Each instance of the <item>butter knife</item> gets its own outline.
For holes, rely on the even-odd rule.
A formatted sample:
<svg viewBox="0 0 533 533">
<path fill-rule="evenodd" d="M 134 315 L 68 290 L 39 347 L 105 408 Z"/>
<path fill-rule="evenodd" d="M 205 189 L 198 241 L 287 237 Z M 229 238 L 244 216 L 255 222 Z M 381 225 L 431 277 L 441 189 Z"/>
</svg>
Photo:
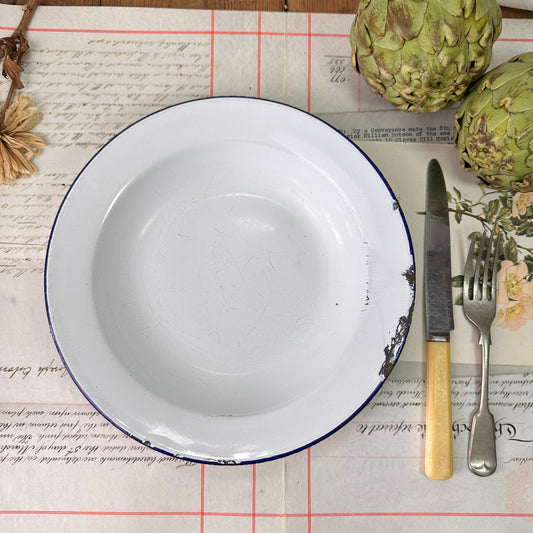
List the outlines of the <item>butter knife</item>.
<svg viewBox="0 0 533 533">
<path fill-rule="evenodd" d="M 450 351 L 450 331 L 454 328 L 451 287 L 450 241 L 447 191 L 441 167 L 437 160 L 431 159 L 427 169 L 425 233 L 425 292 L 427 373 L 426 388 L 426 420 L 425 473 L 430 478 L 440 480 L 449 479 L 453 474 L 453 458 L 451 404 Z"/>
</svg>

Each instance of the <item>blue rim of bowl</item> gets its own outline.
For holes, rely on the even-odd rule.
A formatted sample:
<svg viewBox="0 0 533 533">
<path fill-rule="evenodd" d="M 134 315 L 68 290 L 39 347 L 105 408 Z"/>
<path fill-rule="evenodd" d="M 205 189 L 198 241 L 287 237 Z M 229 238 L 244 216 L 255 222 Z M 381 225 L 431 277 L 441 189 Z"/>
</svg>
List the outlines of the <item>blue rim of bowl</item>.
<svg viewBox="0 0 533 533">
<path fill-rule="evenodd" d="M 408 312 L 408 323 L 401 343 L 397 348 L 394 359 L 388 362 L 394 367 L 404 347 L 411 324 L 412 311 L 414 307 L 416 287 L 416 273 L 414 249 L 410 232 L 405 216 L 394 193 L 387 180 L 371 159 L 359 146 L 330 124 L 318 117 L 306 111 L 289 104 L 268 99 L 246 96 L 213 96 L 180 102 L 166 107 L 144 116 L 128 125 L 104 144 L 89 160 L 78 174 L 70 186 L 59 207 L 51 229 L 46 252 L 44 275 L 44 287 L 45 305 L 50 332 L 60 357 L 71 378 L 91 406 L 112 425 L 137 442 L 155 451 L 174 458 L 195 463 L 211 465 L 228 465 L 235 466 L 257 464 L 283 458 L 303 451 L 328 438 L 352 421 L 371 401 L 383 385 L 388 376 L 381 376 L 381 380 L 363 403 L 348 417 L 330 431 L 310 442 L 291 450 L 270 456 L 240 461 L 229 459 L 201 459 L 170 452 L 160 448 L 127 431 L 98 407 L 78 381 L 68 365 L 52 324 L 50 307 L 48 299 L 48 264 L 50 249 L 50 245 L 60 214 L 71 192 L 90 164 L 108 145 L 125 132 L 139 123 L 169 109 L 188 104 L 209 100 L 227 100 L 231 99 L 264 102 L 286 107 L 309 116 L 325 125 L 351 144 L 368 162 L 385 185 L 392 200 L 401 218 L 409 246 L 409 251 L 412 258 L 410 268 L 412 272 L 412 280 L 410 284 L 412 293 L 410 306 Z"/>
</svg>

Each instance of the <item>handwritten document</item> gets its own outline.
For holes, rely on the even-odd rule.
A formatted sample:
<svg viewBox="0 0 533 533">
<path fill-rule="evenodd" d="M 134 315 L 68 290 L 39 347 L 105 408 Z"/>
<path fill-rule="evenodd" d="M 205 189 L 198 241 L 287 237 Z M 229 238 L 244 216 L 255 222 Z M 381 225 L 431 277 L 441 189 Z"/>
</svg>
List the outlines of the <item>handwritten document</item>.
<svg viewBox="0 0 533 533">
<path fill-rule="evenodd" d="M 267 98 L 288 103 L 323 118 L 358 143 L 382 171 L 397 196 L 409 223 L 419 269 L 422 243 L 423 180 L 429 156 L 440 159 L 450 184 L 473 196 L 478 187 L 460 167 L 451 144 L 453 109 L 427 116 L 412 116 L 395 110 L 371 92 L 350 65 L 349 32 L 352 15 L 300 14 L 139 9 L 40 7 L 28 34 L 32 51 L 24 58 L 24 90 L 44 115 L 38 130 L 48 144 L 35 161 L 40 174 L 0 188 L 0 528 L 4 531 L 180 531 L 195 532 L 408 531 L 415 527 L 431 530 L 460 531 L 482 526 L 489 531 L 529 531 L 533 517 L 533 375 L 522 369 L 531 363 L 532 324 L 518 332 L 494 331 L 494 365 L 507 370 L 491 377 L 491 403 L 497 423 L 498 471 L 488 479 L 476 478 L 465 466 L 471 414 L 478 402 L 479 376 L 453 378 L 455 474 L 450 481 L 436 483 L 423 476 L 425 388 L 420 367 L 407 377 L 397 368 L 368 406 L 340 431 L 309 449 L 277 461 L 231 468 L 204 466 L 167 457 L 137 443 L 108 423 L 81 395 L 63 366 L 49 333 L 43 294 L 43 278 L 47 242 L 57 210 L 73 180 L 97 150 L 122 129 L 151 112 L 182 101 L 220 95 L 238 95 Z M 531 47 L 532 21 L 505 21 L 502 37 L 494 46 L 497 63 Z M 455 363 L 478 363 L 477 339 L 471 327 L 457 311 L 452 343 Z M 417 302 L 413 324 L 401 361 L 418 363 L 424 360 L 422 306 Z M 475 220 L 453 225 L 454 272 L 460 272 L 466 250 L 466 234 L 475 228 Z M 0 5 L 0 33 L 8 35 L 19 21 L 21 7 Z M 0 85 L 0 96 L 4 97 L 8 83 Z"/>
</svg>

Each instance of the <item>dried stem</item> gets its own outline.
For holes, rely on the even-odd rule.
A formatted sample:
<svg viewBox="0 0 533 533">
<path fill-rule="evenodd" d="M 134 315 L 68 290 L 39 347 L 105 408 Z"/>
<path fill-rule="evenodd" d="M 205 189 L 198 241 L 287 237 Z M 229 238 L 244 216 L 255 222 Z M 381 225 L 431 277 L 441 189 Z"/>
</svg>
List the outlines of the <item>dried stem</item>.
<svg viewBox="0 0 533 533">
<path fill-rule="evenodd" d="M 17 27 L 11 36 L 11 38 L 20 42 L 26 42 L 26 38 L 25 36 L 32 17 L 41 0 L 30 0 L 22 7 L 23 15 Z M 10 105 L 16 90 L 16 83 L 12 79 L 6 100 L 3 107 L 0 112 L 0 125 L 2 125 L 4 120 L 6 111 L 9 106 Z M 17 64 L 20 65 L 25 49 L 17 56 Z"/>
</svg>

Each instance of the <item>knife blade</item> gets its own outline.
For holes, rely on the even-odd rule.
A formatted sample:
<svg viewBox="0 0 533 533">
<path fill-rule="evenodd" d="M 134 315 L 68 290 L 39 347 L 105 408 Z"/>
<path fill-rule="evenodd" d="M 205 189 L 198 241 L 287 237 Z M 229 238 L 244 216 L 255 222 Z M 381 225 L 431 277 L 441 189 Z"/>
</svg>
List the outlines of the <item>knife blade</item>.
<svg viewBox="0 0 533 533">
<path fill-rule="evenodd" d="M 426 390 L 426 420 L 425 473 L 429 478 L 442 480 L 450 478 L 453 474 L 453 460 L 450 365 L 450 331 L 454 328 L 451 286 L 451 264 L 448 201 L 444 177 L 440 165 L 436 159 L 432 159 L 427 167 L 425 234 L 425 280 L 426 342 L 427 371 Z"/>
</svg>

